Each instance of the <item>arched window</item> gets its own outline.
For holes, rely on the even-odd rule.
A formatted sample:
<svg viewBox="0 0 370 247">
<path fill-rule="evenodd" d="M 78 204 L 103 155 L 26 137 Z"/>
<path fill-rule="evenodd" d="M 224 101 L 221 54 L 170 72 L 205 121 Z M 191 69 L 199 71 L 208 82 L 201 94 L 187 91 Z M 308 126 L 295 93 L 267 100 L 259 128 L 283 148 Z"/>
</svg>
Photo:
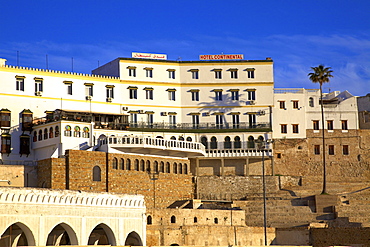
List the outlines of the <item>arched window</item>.
<svg viewBox="0 0 370 247">
<path fill-rule="evenodd" d="M 178 169 L 178 173 L 181 174 L 182 174 L 183 170 L 182 172 L 182 163 L 179 163 Z"/>
<path fill-rule="evenodd" d="M 37 142 L 37 133 L 35 130 L 33 133 L 33 142 Z"/>
<path fill-rule="evenodd" d="M 135 171 L 139 171 L 139 160 L 137 159 L 135 159 L 135 162 L 134 167 Z"/>
<path fill-rule="evenodd" d="M 249 136 L 248 138 L 247 147 L 250 148 L 255 148 L 254 136 L 253 138 L 253 136 Z"/>
<path fill-rule="evenodd" d="M 152 217 L 150 214 L 147 218 L 147 224 L 150 225 L 152 224 Z"/>
<path fill-rule="evenodd" d="M 187 137 L 186 140 L 186 141 L 191 142 L 192 142 L 192 138 L 191 137 Z"/>
<path fill-rule="evenodd" d="M 59 137 L 59 132 L 60 134 L 59 130 L 59 126 L 56 126 L 55 129 L 55 137 Z"/>
<path fill-rule="evenodd" d="M 201 138 L 201 142 L 205 147 L 205 149 L 208 149 L 208 144 L 207 137 L 203 136 Z"/>
<path fill-rule="evenodd" d="M 194 217 L 194 223 L 198 223 L 198 221 L 197 217 Z"/>
<path fill-rule="evenodd" d="M 188 174 L 188 170 L 186 162 L 183 167 L 184 174 Z"/>
<path fill-rule="evenodd" d="M 82 136 L 84 138 L 89 138 L 90 133 L 89 132 L 89 128 L 87 127 L 83 127 L 83 131 Z"/>
<path fill-rule="evenodd" d="M 141 171 L 145 171 L 145 161 L 142 159 L 141 158 L 140 165 L 140 169 Z"/>
<path fill-rule="evenodd" d="M 154 170 L 157 174 L 159 171 L 159 166 L 157 161 L 155 161 L 154 164 Z"/>
<path fill-rule="evenodd" d="M 70 125 L 66 125 L 65 128 L 65 136 L 69 137 L 73 136 L 71 134 L 71 129 L 72 129 Z"/>
<path fill-rule="evenodd" d="M 176 161 L 173 165 L 173 173 L 177 174 L 178 170 L 177 172 L 177 164 Z"/>
<path fill-rule="evenodd" d="M 160 172 L 164 173 L 165 172 L 164 163 L 162 160 L 160 163 Z"/>
<path fill-rule="evenodd" d="M 236 136 L 234 139 L 234 148 L 236 149 L 237 148 L 241 148 L 241 141 L 239 136 Z"/>
<path fill-rule="evenodd" d="M 53 127 L 50 127 L 49 132 L 49 138 L 53 138 L 54 136 L 54 132 Z"/>
<path fill-rule="evenodd" d="M 93 169 L 93 181 L 101 181 L 101 170 L 99 166 L 95 166 Z"/>
<path fill-rule="evenodd" d="M 43 138 L 44 140 L 48 139 L 48 130 L 46 127 L 44 130 Z"/>
<path fill-rule="evenodd" d="M 20 137 L 20 150 L 19 152 L 21 155 L 24 154 L 28 156 L 30 153 L 30 136 L 25 134 L 22 134 Z"/>
<path fill-rule="evenodd" d="M 150 162 L 148 159 L 146 162 L 146 170 L 147 172 L 151 172 Z"/>
<path fill-rule="evenodd" d="M 171 216 L 171 223 L 176 223 L 176 218 L 173 214 L 173 216 Z"/>
<path fill-rule="evenodd" d="M 170 164 L 168 161 L 166 164 L 166 173 L 170 173 Z"/>
<path fill-rule="evenodd" d="M 80 127 L 79 126 L 75 126 L 74 131 L 74 137 L 80 137 Z"/>
<path fill-rule="evenodd" d="M 126 164 L 126 170 L 131 170 L 131 160 L 129 159 L 127 159 Z"/>
<path fill-rule="evenodd" d="M 261 148 L 263 146 L 263 142 L 264 140 L 263 136 L 259 136 L 257 139 L 257 141 L 256 141 L 258 146 L 256 147 Z"/>
<path fill-rule="evenodd" d="M 174 140 L 176 140 L 176 138 L 177 137 L 173 136 L 169 139 Z"/>
<path fill-rule="evenodd" d="M 314 107 L 314 100 L 311 96 L 309 99 L 309 105 L 310 107 Z"/>
<path fill-rule="evenodd" d="M 114 169 L 118 169 L 118 163 L 117 158 L 113 158 L 112 164 L 112 168 Z"/>
<path fill-rule="evenodd" d="M 217 139 L 214 135 L 211 139 L 210 148 L 213 149 L 217 149 Z"/>
<path fill-rule="evenodd" d="M 224 148 L 227 149 L 231 149 L 231 138 L 228 136 L 226 136 L 224 140 Z"/>
<path fill-rule="evenodd" d="M 124 160 L 122 157 L 120 160 L 120 170 L 124 170 Z"/>
<path fill-rule="evenodd" d="M 184 141 L 184 137 L 182 136 L 181 136 L 177 139 L 180 141 Z"/>
<path fill-rule="evenodd" d="M 42 130 L 39 130 L 38 135 L 38 141 L 41 141 L 42 139 Z"/>
<path fill-rule="evenodd" d="M 218 218 L 214 218 L 214 223 L 217 224 L 218 224 Z"/>
</svg>

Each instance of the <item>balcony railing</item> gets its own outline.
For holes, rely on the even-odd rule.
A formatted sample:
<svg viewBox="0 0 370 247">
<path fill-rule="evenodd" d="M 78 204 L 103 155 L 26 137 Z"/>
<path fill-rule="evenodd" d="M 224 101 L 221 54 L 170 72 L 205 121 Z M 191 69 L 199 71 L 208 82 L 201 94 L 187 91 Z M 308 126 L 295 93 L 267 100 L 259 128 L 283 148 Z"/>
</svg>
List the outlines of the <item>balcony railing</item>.
<svg viewBox="0 0 370 247">
<path fill-rule="evenodd" d="M 270 128 L 270 123 L 268 122 L 248 123 L 250 122 L 241 122 L 237 124 L 227 123 L 222 124 L 208 123 L 193 124 L 191 123 L 179 123 L 173 124 L 165 122 L 157 122 L 153 123 L 141 122 L 130 122 L 129 127 L 132 128 L 155 129 L 182 129 L 186 130 L 197 129 L 259 129 Z"/>
<path fill-rule="evenodd" d="M 272 144 L 264 141 L 263 148 L 261 148 L 261 142 L 255 141 L 249 141 L 245 142 L 210 142 L 204 143 L 206 148 L 206 153 L 205 157 L 233 157 L 256 156 L 261 156 L 263 155 L 268 156 L 272 156 Z"/>
<path fill-rule="evenodd" d="M 182 151 L 200 153 L 205 154 L 205 147 L 201 143 L 195 142 L 184 141 L 172 140 L 166 140 L 158 138 L 147 137 L 129 136 L 124 136 L 122 137 L 117 136 L 113 137 L 108 137 L 108 144 L 112 147 L 133 148 L 137 147 L 148 148 L 153 148 L 165 150 Z M 104 144 L 105 140 L 98 140 L 104 142 L 100 144 Z"/>
</svg>

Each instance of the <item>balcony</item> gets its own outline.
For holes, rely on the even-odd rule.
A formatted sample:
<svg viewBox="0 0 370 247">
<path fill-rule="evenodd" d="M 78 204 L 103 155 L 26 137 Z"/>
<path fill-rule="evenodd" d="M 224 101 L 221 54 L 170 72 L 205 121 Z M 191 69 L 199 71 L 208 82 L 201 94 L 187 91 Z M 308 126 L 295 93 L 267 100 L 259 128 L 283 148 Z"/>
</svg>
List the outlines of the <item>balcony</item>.
<svg viewBox="0 0 370 247">
<path fill-rule="evenodd" d="M 203 133 L 210 132 L 233 132 L 268 131 L 271 129 L 270 122 L 262 122 L 254 123 L 250 124 L 249 122 L 240 122 L 239 124 L 225 123 L 224 124 L 206 123 L 195 124 L 189 123 L 179 123 L 173 124 L 165 122 L 154 122 L 156 123 L 139 122 L 135 123 L 130 121 L 129 126 L 130 130 L 135 131 L 146 131 L 150 128 L 150 131 L 167 132 L 187 132 L 194 133 L 199 132 Z"/>
<path fill-rule="evenodd" d="M 261 148 L 261 142 L 255 141 L 248 141 L 246 142 L 210 142 L 204 143 L 206 147 L 206 152 L 205 157 L 262 157 L 263 154 L 265 157 L 272 156 L 272 143 L 263 142 L 264 146 L 265 147 Z"/>
<path fill-rule="evenodd" d="M 200 143 L 196 142 L 181 141 L 175 140 L 166 140 L 159 138 L 136 136 L 112 136 L 106 139 L 99 139 L 99 145 L 108 145 L 108 147 L 124 152 L 133 153 L 146 154 L 167 156 L 184 157 L 188 157 L 203 156 L 206 154 L 204 146 Z"/>
</svg>

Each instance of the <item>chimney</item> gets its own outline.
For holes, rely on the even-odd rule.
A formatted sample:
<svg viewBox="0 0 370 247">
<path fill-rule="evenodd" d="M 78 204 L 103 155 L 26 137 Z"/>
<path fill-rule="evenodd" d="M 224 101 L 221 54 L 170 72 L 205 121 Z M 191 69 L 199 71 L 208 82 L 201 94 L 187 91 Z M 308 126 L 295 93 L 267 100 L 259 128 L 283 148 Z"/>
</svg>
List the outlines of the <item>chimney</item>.
<svg viewBox="0 0 370 247">
<path fill-rule="evenodd" d="M 6 61 L 8 60 L 1 58 L 0 59 L 0 67 L 1 67 L 6 65 Z"/>
</svg>

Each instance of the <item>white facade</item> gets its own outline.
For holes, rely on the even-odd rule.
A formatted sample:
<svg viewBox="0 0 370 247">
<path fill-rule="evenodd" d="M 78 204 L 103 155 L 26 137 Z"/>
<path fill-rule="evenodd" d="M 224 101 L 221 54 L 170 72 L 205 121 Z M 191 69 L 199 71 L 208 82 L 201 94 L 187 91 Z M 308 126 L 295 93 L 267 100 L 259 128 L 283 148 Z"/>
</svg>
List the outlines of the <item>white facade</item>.
<svg viewBox="0 0 370 247">
<path fill-rule="evenodd" d="M 320 93 L 318 89 L 275 89 L 274 97 L 273 120 L 273 138 L 281 139 L 282 138 L 306 138 L 306 130 L 312 130 L 317 133 L 322 129 L 320 99 Z M 351 129 L 358 129 L 357 104 L 356 97 L 353 96 L 346 91 L 342 92 L 343 93 L 336 91 L 329 94 L 323 94 L 324 123 L 325 128 L 329 131 L 340 130 L 344 133 Z"/>
<path fill-rule="evenodd" d="M 6 64 L 3 58 L 0 63 L 0 100 L 2 109 L 1 113 L 5 121 L 1 121 L 2 157 L 3 164 L 25 164 L 51 157 L 62 157 L 66 149 L 97 150 L 97 141 L 100 136 L 137 136 L 141 138 L 160 138 L 168 140 L 182 140 L 199 144 L 204 136 L 208 142 L 214 136 L 220 144 L 216 149 L 224 149 L 222 142 L 235 139 L 239 142 L 271 139 L 270 129 L 271 110 L 273 103 L 273 63 L 271 59 L 261 60 L 213 61 L 177 61 L 119 58 L 94 70 L 92 75 L 12 66 Z M 72 119 L 57 119 L 54 114 L 50 120 L 44 117 L 57 109 L 76 113 Z M 112 119 L 121 116 L 127 116 L 131 128 L 111 128 Z M 22 118 L 24 111 L 32 117 L 32 128 L 25 129 Z M 202 156 L 206 155 L 198 145 L 188 146 L 197 148 L 186 151 Z M 29 139 L 29 152 L 25 151 L 21 139 Z M 90 114 L 90 121 L 82 121 L 79 112 L 83 115 L 86 113 Z M 171 156 L 169 151 L 161 155 Z M 229 129 L 226 135 L 222 129 Z M 162 134 L 158 129 L 165 129 Z M 254 129 L 253 133 L 247 130 Z M 137 130 L 132 128 L 142 128 Z"/>
</svg>

